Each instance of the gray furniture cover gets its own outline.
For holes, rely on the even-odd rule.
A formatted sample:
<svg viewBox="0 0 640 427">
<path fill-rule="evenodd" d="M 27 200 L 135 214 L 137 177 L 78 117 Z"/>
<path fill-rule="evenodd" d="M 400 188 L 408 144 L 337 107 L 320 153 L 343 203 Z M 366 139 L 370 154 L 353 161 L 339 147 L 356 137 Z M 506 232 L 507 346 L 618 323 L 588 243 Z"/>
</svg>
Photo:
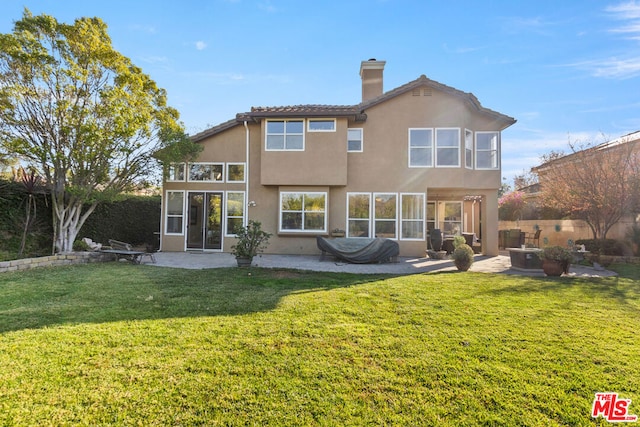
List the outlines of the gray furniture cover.
<svg viewBox="0 0 640 427">
<path fill-rule="evenodd" d="M 366 263 L 387 262 L 399 255 L 399 246 L 397 242 L 389 239 L 381 238 L 370 239 L 364 238 L 343 238 L 327 239 L 317 235 L 317 246 L 323 253 L 327 252 L 342 260 L 352 263 L 357 263 L 362 264 Z"/>
</svg>

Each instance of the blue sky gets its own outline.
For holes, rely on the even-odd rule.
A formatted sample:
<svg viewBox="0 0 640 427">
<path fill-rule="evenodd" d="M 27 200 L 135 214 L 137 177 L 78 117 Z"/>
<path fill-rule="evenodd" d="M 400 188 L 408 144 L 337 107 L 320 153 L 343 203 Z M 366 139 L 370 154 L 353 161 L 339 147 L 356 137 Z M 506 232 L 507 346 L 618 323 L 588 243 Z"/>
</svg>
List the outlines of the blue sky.
<svg viewBox="0 0 640 427">
<path fill-rule="evenodd" d="M 361 96 L 359 62 L 371 58 L 386 60 L 384 91 L 390 90 L 423 75 L 476 96 L 484 106 L 515 118 L 519 121 L 503 133 L 503 174 L 510 184 L 513 176 L 538 164 L 540 155 L 555 149 L 567 150 L 567 140 L 603 142 L 640 129 L 640 1 L 546 0 L 531 1 L 333 0 L 171 0 L 110 0 L 0 0 L 0 32 L 10 32 L 26 6 L 35 14 L 46 13 L 66 23 L 80 16 L 98 16 L 107 23 L 114 47 L 130 58 L 168 92 L 170 104 L 179 110 L 188 132 L 192 134 L 232 118 L 254 106 L 305 104 L 357 104 Z"/>
</svg>

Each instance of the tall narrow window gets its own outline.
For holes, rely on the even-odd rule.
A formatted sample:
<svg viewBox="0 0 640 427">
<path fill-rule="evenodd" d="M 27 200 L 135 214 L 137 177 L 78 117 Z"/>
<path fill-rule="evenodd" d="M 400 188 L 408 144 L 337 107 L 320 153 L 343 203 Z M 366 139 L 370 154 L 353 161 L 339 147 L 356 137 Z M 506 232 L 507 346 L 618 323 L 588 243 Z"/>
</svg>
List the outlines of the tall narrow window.
<svg viewBox="0 0 640 427">
<path fill-rule="evenodd" d="M 427 202 L 427 206 L 426 219 L 427 229 L 429 233 L 434 229 L 437 228 L 436 225 L 436 206 L 435 202 Z"/>
<path fill-rule="evenodd" d="M 433 166 L 433 129 L 417 129 L 413 128 L 409 130 L 409 167 L 429 167 Z"/>
<path fill-rule="evenodd" d="M 280 231 L 322 232 L 326 232 L 326 217 L 327 207 L 326 203 L 327 193 L 323 192 L 282 192 L 280 198 Z"/>
<path fill-rule="evenodd" d="M 374 237 L 395 239 L 397 236 L 397 195 L 392 193 L 391 194 L 377 193 L 374 196 Z"/>
<path fill-rule="evenodd" d="M 266 150 L 285 150 L 300 151 L 304 150 L 304 120 L 270 120 L 266 122 Z"/>
<path fill-rule="evenodd" d="M 174 163 L 169 166 L 168 171 L 167 181 L 185 181 L 185 163 Z"/>
<path fill-rule="evenodd" d="M 495 169 L 499 168 L 499 132 L 476 132 L 476 169 Z"/>
<path fill-rule="evenodd" d="M 351 128 L 347 131 L 348 137 L 347 152 L 363 152 L 363 128 Z"/>
<path fill-rule="evenodd" d="M 465 167 L 469 169 L 473 169 L 473 132 L 469 130 L 465 129 Z"/>
<path fill-rule="evenodd" d="M 348 196 L 348 224 L 347 237 L 361 237 L 366 238 L 370 237 L 371 198 L 370 193 L 350 193 Z"/>
<path fill-rule="evenodd" d="M 226 235 L 235 235 L 235 227 L 244 225 L 245 197 L 245 192 L 227 192 L 226 211 Z"/>
<path fill-rule="evenodd" d="M 444 202 L 444 211 L 442 215 L 442 230 L 444 234 L 453 235 L 460 235 L 462 231 L 462 202 Z"/>
<path fill-rule="evenodd" d="M 184 214 L 184 191 L 166 191 L 166 202 L 165 206 L 166 208 L 165 231 L 166 234 L 183 234 Z"/>
<path fill-rule="evenodd" d="M 408 240 L 424 240 L 424 230 L 425 220 L 424 211 L 425 207 L 424 202 L 424 194 L 401 194 L 401 239 Z"/>
<path fill-rule="evenodd" d="M 436 130 L 436 165 L 439 167 L 453 167 L 460 166 L 460 129 L 456 128 L 440 128 Z"/>
</svg>

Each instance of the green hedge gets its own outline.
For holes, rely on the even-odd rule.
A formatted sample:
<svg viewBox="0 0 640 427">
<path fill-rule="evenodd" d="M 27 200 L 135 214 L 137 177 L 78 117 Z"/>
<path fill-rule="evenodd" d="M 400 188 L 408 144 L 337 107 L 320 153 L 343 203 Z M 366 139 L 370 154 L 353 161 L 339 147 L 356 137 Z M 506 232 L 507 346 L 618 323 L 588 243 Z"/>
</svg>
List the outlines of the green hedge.
<svg viewBox="0 0 640 427">
<path fill-rule="evenodd" d="M 158 235 L 153 233 L 159 232 L 161 196 L 127 196 L 123 200 L 99 205 L 83 226 L 78 235 L 78 239 L 89 237 L 95 241 L 107 244 L 109 239 L 121 240 L 139 246 L 158 246 Z M 24 226 L 27 195 L 21 183 L 0 179 L 0 252 L 7 252 L 3 257 L 10 258 L 18 252 Z M 36 203 L 36 219 L 30 231 L 24 256 L 50 255 L 52 248 L 52 235 L 53 235 L 51 202 L 48 195 L 38 193 L 35 197 Z"/>
<path fill-rule="evenodd" d="M 581 239 L 575 241 L 575 245 L 585 245 L 585 249 L 590 252 L 596 254 L 604 255 L 621 256 L 625 255 L 625 247 L 624 243 L 617 240 L 611 239 Z"/>
</svg>

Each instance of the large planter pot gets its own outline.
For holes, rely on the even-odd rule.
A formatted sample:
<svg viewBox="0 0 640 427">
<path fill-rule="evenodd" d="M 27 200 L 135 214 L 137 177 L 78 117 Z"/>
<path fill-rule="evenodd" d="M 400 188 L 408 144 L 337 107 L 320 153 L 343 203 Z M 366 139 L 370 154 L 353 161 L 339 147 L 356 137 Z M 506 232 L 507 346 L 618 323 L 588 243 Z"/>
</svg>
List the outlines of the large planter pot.
<svg viewBox="0 0 640 427">
<path fill-rule="evenodd" d="M 237 256 L 236 259 L 238 267 L 250 267 L 252 263 L 252 258 L 250 257 L 243 257 Z"/>
<path fill-rule="evenodd" d="M 443 241 L 442 238 L 442 234 L 440 229 L 433 229 L 430 233 L 431 246 L 433 250 L 437 252 L 441 250 Z"/>
<path fill-rule="evenodd" d="M 562 275 L 565 271 L 565 267 L 562 262 L 553 260 L 543 259 L 542 262 L 542 268 L 544 272 L 548 276 L 553 276 L 557 277 Z M 568 266 L 567 269 L 568 271 Z"/>
</svg>

